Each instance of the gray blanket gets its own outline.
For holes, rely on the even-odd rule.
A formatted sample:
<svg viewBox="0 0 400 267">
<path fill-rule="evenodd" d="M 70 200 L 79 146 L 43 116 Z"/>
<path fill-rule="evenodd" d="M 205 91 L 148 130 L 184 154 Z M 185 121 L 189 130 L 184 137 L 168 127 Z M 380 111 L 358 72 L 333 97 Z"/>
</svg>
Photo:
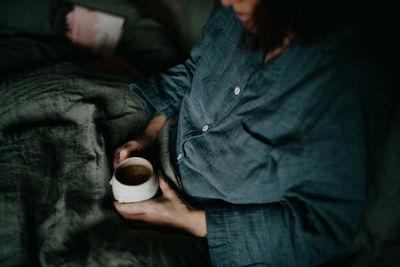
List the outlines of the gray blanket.
<svg viewBox="0 0 400 267">
<path fill-rule="evenodd" d="M 108 183 L 112 173 L 111 159 L 114 149 L 125 141 L 141 132 L 149 121 L 149 115 L 142 103 L 130 93 L 128 85 L 134 78 L 113 73 L 101 72 L 67 64 L 46 67 L 41 70 L 12 77 L 0 84 L 0 266 L 40 265 L 46 266 L 204 266 L 209 264 L 205 241 L 179 232 L 139 227 L 123 220 L 113 209 L 111 188 Z"/>
</svg>

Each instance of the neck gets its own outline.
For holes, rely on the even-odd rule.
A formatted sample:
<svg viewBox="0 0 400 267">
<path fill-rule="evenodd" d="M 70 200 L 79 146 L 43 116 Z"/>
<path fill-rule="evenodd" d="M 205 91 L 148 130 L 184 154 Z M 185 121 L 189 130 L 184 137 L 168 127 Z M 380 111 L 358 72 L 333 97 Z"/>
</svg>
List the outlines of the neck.
<svg viewBox="0 0 400 267">
<path fill-rule="evenodd" d="M 268 62 L 269 61 L 274 58 L 282 52 L 290 42 L 293 39 L 290 37 L 285 37 L 283 43 L 283 45 L 274 49 L 274 50 L 267 52 L 264 59 L 264 64 Z"/>
</svg>

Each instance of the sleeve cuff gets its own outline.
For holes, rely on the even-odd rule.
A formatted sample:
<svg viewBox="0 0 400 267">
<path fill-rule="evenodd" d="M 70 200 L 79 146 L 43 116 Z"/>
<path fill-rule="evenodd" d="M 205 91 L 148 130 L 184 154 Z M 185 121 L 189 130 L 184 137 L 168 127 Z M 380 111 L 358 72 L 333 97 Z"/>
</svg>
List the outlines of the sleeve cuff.
<svg viewBox="0 0 400 267">
<path fill-rule="evenodd" d="M 148 86 L 150 86 L 149 90 L 144 91 L 142 88 L 147 88 L 147 86 L 142 86 L 140 82 L 136 82 L 138 83 L 132 83 L 130 86 L 130 91 L 136 95 L 141 99 L 142 99 L 145 104 L 146 107 L 151 114 L 153 114 L 157 111 L 164 115 L 167 119 L 169 118 L 176 113 L 176 111 L 168 105 L 164 99 L 160 98 L 154 91 L 155 90 L 151 90 L 151 85 Z"/>
<path fill-rule="evenodd" d="M 230 212 L 226 212 L 227 208 L 223 207 L 210 206 L 206 206 L 205 210 L 206 212 L 206 222 L 207 234 L 206 236 L 209 249 L 209 253 L 210 257 L 212 263 L 228 263 L 236 260 L 231 258 L 231 254 L 235 249 L 235 236 L 240 232 L 234 229 L 236 229 L 237 224 L 234 217 L 230 216 Z M 229 250 L 231 253 L 227 253 Z"/>
<path fill-rule="evenodd" d="M 260 263 L 264 263 L 271 266 L 295 266 L 295 258 L 290 237 L 290 229 L 286 223 L 287 219 L 282 206 L 278 203 L 271 203 L 268 207 L 264 205 L 246 205 L 240 206 L 230 205 L 206 206 L 206 213 L 207 239 L 210 258 L 212 263 L 219 266 L 245 266 L 256 265 Z"/>
</svg>

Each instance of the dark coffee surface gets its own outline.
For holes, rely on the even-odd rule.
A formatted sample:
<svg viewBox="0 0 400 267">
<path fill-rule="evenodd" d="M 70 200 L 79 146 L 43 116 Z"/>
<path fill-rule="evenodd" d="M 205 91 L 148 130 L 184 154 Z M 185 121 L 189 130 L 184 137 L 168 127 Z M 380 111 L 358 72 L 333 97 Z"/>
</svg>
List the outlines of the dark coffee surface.
<svg viewBox="0 0 400 267">
<path fill-rule="evenodd" d="M 145 182 L 149 179 L 152 174 L 151 170 L 148 168 L 142 165 L 131 165 L 127 166 L 119 167 L 116 171 L 115 176 L 117 180 L 124 184 L 129 185 L 139 185 Z"/>
</svg>

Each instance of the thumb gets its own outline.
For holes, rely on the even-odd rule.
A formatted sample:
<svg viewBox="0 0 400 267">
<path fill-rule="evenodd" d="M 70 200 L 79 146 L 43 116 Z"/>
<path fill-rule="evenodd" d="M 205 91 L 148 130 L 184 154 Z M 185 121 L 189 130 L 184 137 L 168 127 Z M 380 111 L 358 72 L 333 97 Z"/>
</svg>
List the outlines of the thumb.
<svg viewBox="0 0 400 267">
<path fill-rule="evenodd" d="M 159 183 L 160 188 L 163 193 L 164 196 L 168 198 L 171 198 L 176 196 L 176 195 L 175 191 L 174 191 L 166 180 L 164 176 L 161 171 L 158 171 Z"/>
<path fill-rule="evenodd" d="M 120 151 L 119 158 L 119 162 L 120 162 L 128 157 L 128 153 L 127 149 L 123 149 Z"/>
<path fill-rule="evenodd" d="M 120 213 L 138 214 L 144 212 L 143 207 L 145 206 L 141 203 L 119 203 L 118 201 L 114 201 L 113 204 L 116 210 Z"/>
</svg>

